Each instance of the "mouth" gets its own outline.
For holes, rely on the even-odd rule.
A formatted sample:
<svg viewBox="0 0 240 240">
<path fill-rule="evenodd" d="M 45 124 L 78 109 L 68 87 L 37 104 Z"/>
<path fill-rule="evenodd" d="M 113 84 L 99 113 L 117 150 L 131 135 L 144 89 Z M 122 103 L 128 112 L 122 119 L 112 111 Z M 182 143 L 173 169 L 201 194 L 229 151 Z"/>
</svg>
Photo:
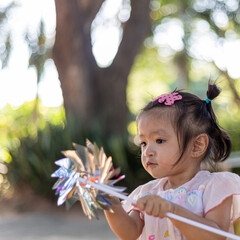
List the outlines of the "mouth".
<svg viewBox="0 0 240 240">
<path fill-rule="evenodd" d="M 152 167 L 157 166 L 157 163 L 156 163 L 149 161 L 148 161 L 146 165 L 148 166 L 146 167 Z"/>
</svg>

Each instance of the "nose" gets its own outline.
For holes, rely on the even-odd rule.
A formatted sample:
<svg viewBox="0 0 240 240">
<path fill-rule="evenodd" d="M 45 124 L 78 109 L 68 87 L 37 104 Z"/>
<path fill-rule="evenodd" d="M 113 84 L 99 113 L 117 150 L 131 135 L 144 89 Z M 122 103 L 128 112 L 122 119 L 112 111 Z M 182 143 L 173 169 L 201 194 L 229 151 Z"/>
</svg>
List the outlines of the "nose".
<svg viewBox="0 0 240 240">
<path fill-rule="evenodd" d="M 143 154 L 145 157 L 149 157 L 154 156 L 155 152 L 154 148 L 152 148 L 154 147 L 150 145 L 152 144 L 148 144 L 145 148 L 143 152 Z"/>
</svg>

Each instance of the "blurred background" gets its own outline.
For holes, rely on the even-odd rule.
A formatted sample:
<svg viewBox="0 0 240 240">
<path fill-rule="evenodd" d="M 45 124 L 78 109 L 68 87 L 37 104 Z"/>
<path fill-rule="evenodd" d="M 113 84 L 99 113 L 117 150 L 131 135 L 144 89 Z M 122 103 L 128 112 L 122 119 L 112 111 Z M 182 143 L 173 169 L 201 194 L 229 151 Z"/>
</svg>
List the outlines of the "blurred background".
<svg viewBox="0 0 240 240">
<path fill-rule="evenodd" d="M 0 208 L 1 212 L 22 212 L 40 209 L 53 209 L 57 202 L 51 187 L 55 180 L 49 176 L 56 168 L 54 161 L 62 157 L 61 150 L 72 149 L 72 141 L 84 145 L 86 137 L 104 148 L 106 153 L 112 156 L 115 167 L 120 166 L 127 178 L 121 183 L 128 187 L 129 192 L 150 178 L 141 167 L 139 149 L 134 143 L 136 132 L 135 116 L 147 102 L 158 95 L 178 89 L 185 89 L 205 99 L 208 80 L 217 80 L 218 86 L 222 89 L 222 93 L 213 103 L 220 125 L 228 131 L 233 141 L 233 153 L 228 161 L 219 168 L 235 172 L 240 174 L 240 24 L 240 14 L 239 1 L 235 0 L 102 0 L 97 1 L 85 0 L 1 0 L 0 7 Z"/>
</svg>

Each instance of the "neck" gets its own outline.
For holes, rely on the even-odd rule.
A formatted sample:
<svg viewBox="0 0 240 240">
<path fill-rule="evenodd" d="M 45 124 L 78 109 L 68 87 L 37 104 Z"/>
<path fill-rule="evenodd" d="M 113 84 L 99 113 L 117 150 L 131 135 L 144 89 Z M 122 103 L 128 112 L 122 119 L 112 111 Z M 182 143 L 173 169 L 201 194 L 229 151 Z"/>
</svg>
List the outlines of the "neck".
<svg viewBox="0 0 240 240">
<path fill-rule="evenodd" d="M 200 169 L 198 168 L 195 169 L 191 171 L 186 171 L 173 176 L 168 176 L 168 179 L 164 187 L 164 190 L 173 189 L 175 189 L 179 187 L 185 183 L 189 181 L 198 173 Z"/>
</svg>

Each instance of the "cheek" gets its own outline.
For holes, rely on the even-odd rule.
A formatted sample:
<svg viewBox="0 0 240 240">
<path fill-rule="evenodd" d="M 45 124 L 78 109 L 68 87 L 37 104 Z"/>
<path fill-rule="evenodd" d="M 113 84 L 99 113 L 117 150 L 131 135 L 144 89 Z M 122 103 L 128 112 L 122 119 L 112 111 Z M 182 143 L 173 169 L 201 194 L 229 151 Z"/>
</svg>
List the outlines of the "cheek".
<svg viewBox="0 0 240 240">
<path fill-rule="evenodd" d="M 145 159 L 143 155 L 143 153 L 141 153 L 141 162 L 144 167 L 145 164 Z"/>
<path fill-rule="evenodd" d="M 157 162 L 160 164 L 166 166 L 173 166 L 176 161 L 177 160 L 170 158 L 166 158 L 168 159 L 161 159 Z"/>
<path fill-rule="evenodd" d="M 142 153 L 141 156 L 141 161 L 142 165 L 144 168 L 145 170 L 146 168 L 146 161 Z"/>
<path fill-rule="evenodd" d="M 159 154 L 159 158 L 158 162 L 161 164 L 169 166 L 173 166 L 176 162 L 178 159 L 180 155 L 178 148 L 177 150 L 173 148 L 170 148 L 170 149 Z"/>
</svg>

